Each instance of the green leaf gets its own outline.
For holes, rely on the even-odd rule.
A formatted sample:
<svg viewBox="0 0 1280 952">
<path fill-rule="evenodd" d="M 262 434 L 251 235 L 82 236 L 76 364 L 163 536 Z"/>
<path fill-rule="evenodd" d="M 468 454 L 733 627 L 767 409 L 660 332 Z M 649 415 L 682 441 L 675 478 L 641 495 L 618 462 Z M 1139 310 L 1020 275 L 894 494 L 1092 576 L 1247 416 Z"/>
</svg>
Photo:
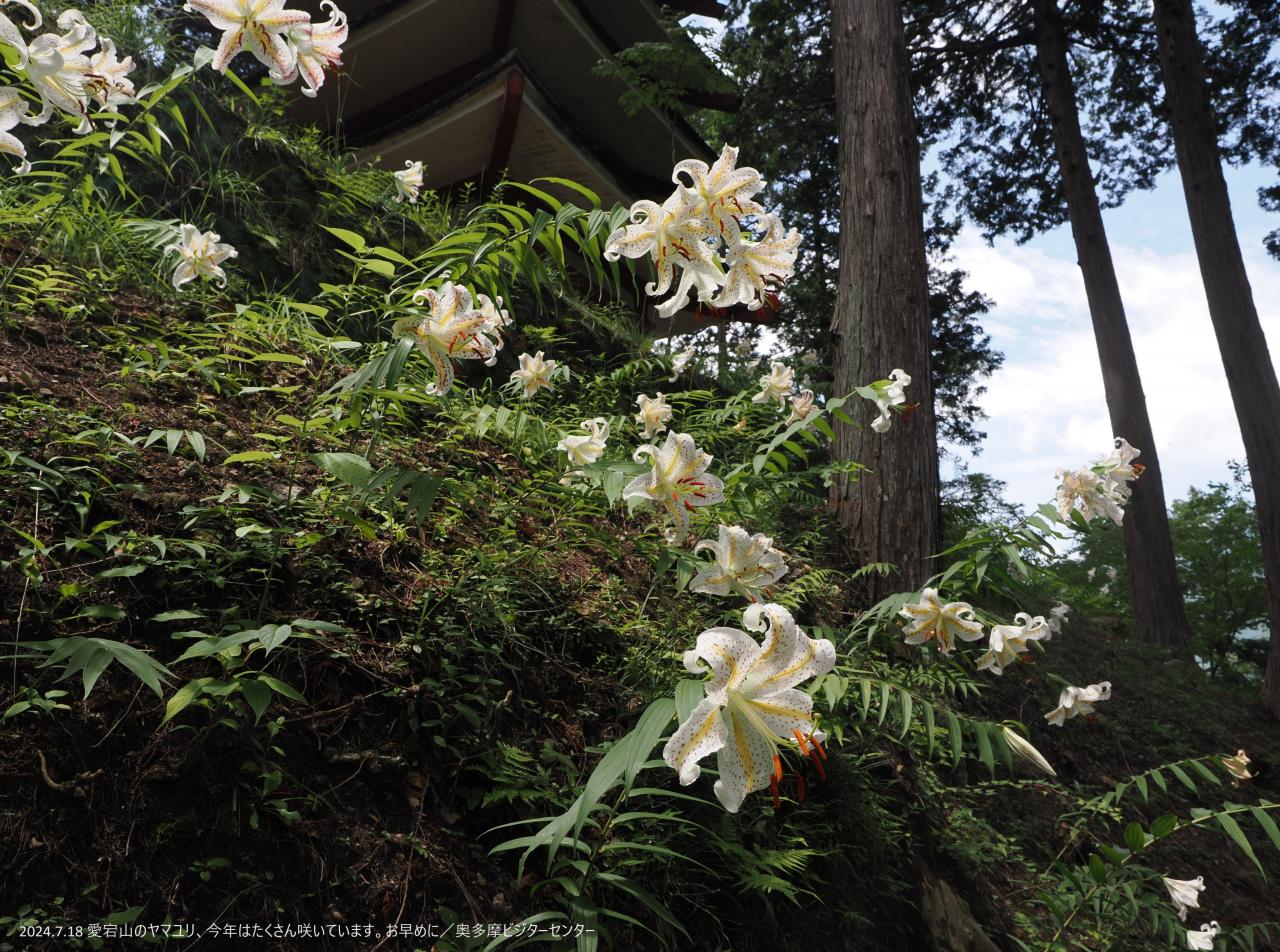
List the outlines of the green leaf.
<svg viewBox="0 0 1280 952">
<path fill-rule="evenodd" d="M 899 740 L 904 739 L 909 730 L 911 725 L 913 705 L 912 696 L 904 690 L 899 690 L 902 708 L 901 713 L 901 728 L 899 736 Z"/>
<path fill-rule="evenodd" d="M 253 462 L 277 458 L 278 454 L 269 451 L 257 450 L 251 450 L 232 454 L 223 460 L 223 465 L 230 465 L 247 462 Z"/>
<path fill-rule="evenodd" d="M 243 695 L 255 715 L 255 723 L 259 722 L 270 703 L 272 695 L 272 691 L 268 685 L 259 680 L 247 679 L 242 679 L 239 683 Z"/>
<path fill-rule="evenodd" d="M 1204 763 L 1198 760 L 1189 761 L 1189 766 L 1194 769 L 1197 774 L 1216 785 L 1221 786 L 1223 781 L 1214 773 L 1207 768 Z"/>
<path fill-rule="evenodd" d="M 1195 784 L 1183 769 L 1178 764 L 1169 764 L 1168 768 L 1181 783 L 1192 793 L 1198 795 L 1199 791 Z"/>
<path fill-rule="evenodd" d="M 153 616 L 150 620 L 154 622 L 163 622 L 200 619 L 204 617 L 203 613 L 185 609 L 177 609 L 158 614 Z"/>
<path fill-rule="evenodd" d="M 949 736 L 952 754 L 953 767 L 958 766 L 961 760 L 963 752 L 963 736 L 960 722 L 956 715 L 947 708 L 944 713 L 947 719 Z"/>
<path fill-rule="evenodd" d="M 1251 860 L 1260 872 L 1265 876 L 1265 872 L 1252 847 L 1239 825 L 1233 817 L 1225 813 L 1219 813 L 1215 816 L 1219 824 L 1236 844 Z"/>
<path fill-rule="evenodd" d="M 166 705 L 165 714 L 161 722 L 161 727 L 197 699 L 203 692 L 205 686 L 215 680 L 209 677 L 203 677 L 188 683 L 178 690 L 169 700 Z"/>
<path fill-rule="evenodd" d="M 367 459 L 357 454 L 342 452 L 316 453 L 312 458 L 321 468 L 344 483 L 356 488 L 363 489 L 367 487 L 372 477 L 372 468 Z"/>
<path fill-rule="evenodd" d="M 133 564 L 131 565 L 119 566 L 101 571 L 95 574 L 94 578 L 98 579 L 102 579 L 124 577 L 132 577 L 140 574 L 146 570 L 147 566 L 144 564 Z"/>
<path fill-rule="evenodd" d="M 1275 822 L 1271 817 L 1263 808 L 1256 806 L 1251 806 L 1250 809 L 1251 814 L 1266 833 L 1275 847 L 1280 851 L 1280 831 Z"/>
<path fill-rule="evenodd" d="M 1144 831 L 1142 825 L 1136 822 L 1130 822 L 1125 829 L 1124 838 L 1126 845 L 1131 852 L 1137 852 L 1143 849 L 1146 844 L 1146 836 Z"/>
<path fill-rule="evenodd" d="M 362 236 L 354 232 L 344 229 L 324 226 L 326 230 L 358 252 L 364 252 L 367 248 L 367 242 Z"/>
<path fill-rule="evenodd" d="M 264 654 L 269 654 L 273 649 L 282 645 L 292 636 L 293 632 L 291 625 L 279 625 L 275 626 L 267 625 L 261 629 L 260 641 L 264 648 Z"/>
<path fill-rule="evenodd" d="M 980 723 L 973 723 L 975 737 L 977 742 L 979 759 L 988 769 L 994 780 L 995 774 L 995 761 L 990 739 L 985 725 Z"/>
<path fill-rule="evenodd" d="M 1095 883 L 1102 884 L 1106 879 L 1106 872 L 1105 865 L 1101 857 L 1097 854 L 1091 854 L 1088 862 L 1090 875 Z"/>
<path fill-rule="evenodd" d="M 676 719 L 681 723 L 687 720 L 696 706 L 705 697 L 705 689 L 703 681 L 691 679 L 683 679 L 676 684 L 675 695 Z"/>
<path fill-rule="evenodd" d="M 305 697 L 286 683 L 268 675 L 263 674 L 259 674 L 258 680 L 269 687 L 276 693 L 282 696 L 299 703 L 306 704 L 307 702 Z"/>
</svg>

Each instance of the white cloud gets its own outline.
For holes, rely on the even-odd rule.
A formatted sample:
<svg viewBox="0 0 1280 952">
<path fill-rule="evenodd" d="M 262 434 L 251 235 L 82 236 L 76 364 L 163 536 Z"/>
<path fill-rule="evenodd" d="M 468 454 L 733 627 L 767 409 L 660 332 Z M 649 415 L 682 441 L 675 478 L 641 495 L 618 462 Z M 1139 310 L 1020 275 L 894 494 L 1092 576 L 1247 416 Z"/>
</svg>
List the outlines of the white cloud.
<svg viewBox="0 0 1280 952">
<path fill-rule="evenodd" d="M 1008 482 L 1010 499 L 1031 506 L 1052 496 L 1055 470 L 1091 461 L 1109 451 L 1111 432 L 1082 278 L 1074 260 L 1054 253 L 1056 242 L 1045 240 L 1022 246 L 1000 240 L 991 248 L 974 235 L 964 235 L 954 246 L 956 263 L 971 273 L 970 285 L 993 297 L 997 306 L 985 322 L 996 347 L 1006 353 L 1006 364 L 992 379 L 982 405 L 990 417 L 984 452 L 974 466 Z M 1227 460 L 1245 457 L 1193 251 L 1162 251 L 1112 238 L 1112 246 L 1169 500 L 1184 496 L 1188 487 L 1228 477 Z M 1280 354 L 1280 266 L 1246 240 L 1246 263 L 1273 359 Z"/>
</svg>

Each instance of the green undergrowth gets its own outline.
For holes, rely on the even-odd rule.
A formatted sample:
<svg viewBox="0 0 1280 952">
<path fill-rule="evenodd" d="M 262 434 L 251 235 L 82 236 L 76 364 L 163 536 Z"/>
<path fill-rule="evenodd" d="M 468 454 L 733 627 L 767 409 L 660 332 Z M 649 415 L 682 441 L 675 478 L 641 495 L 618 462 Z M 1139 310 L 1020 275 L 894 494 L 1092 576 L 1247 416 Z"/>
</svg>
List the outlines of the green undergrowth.
<svg viewBox="0 0 1280 952">
<path fill-rule="evenodd" d="M 509 825 L 566 810 L 606 749 L 680 680 L 679 656 L 700 629 L 737 615 L 681 590 L 689 560 L 656 539 L 647 518 L 609 505 L 609 488 L 565 484 L 555 436 L 600 405 L 623 427 L 628 393 L 664 385 L 667 363 L 641 357 L 527 406 L 480 387 L 431 403 L 420 397 L 429 367 L 408 359 L 392 388 L 334 405 L 323 396 L 361 365 L 316 306 L 191 310 L 124 293 L 121 312 L 100 301 L 59 311 L 45 301 L 0 342 L 4 603 L 0 640 L 13 646 L 0 756 L 6 841 L 26 844 L 5 875 L 0 910 L 7 922 L 69 925 L 117 917 L 160 922 L 246 921 L 512 923 L 574 906 L 575 861 L 554 875 L 541 856 L 492 850 L 512 835 Z M 666 768 L 644 768 L 596 834 L 589 896 L 613 914 L 594 925 L 614 948 L 916 948 L 923 941 L 917 863 L 929 863 L 961 894 L 1000 944 L 1038 948 L 1055 930 L 1037 895 L 1055 888 L 1054 858 L 1086 868 L 1099 843 L 1125 844 L 1126 825 L 1191 814 L 1202 803 L 1275 799 L 1276 732 L 1245 702 L 1192 667 L 1077 619 L 1031 662 L 984 681 L 953 662 L 918 664 L 851 629 L 857 579 L 835 570 L 820 498 L 789 493 L 758 514 L 796 566 L 778 594 L 814 633 L 837 638 L 844 659 L 830 687 L 831 756 L 824 781 L 805 765 L 805 800 L 789 778 L 778 810 L 767 797 L 732 818 L 700 787 L 678 792 Z M 1152 848 L 1143 862 L 1178 878 L 1206 875 L 1205 919 L 1256 923 L 1274 888 L 1216 822 Z M 1033 730 L 1035 743 L 1059 772 L 1054 783 L 1025 774 L 981 723 L 1040 723 L 1061 682 L 1087 683 L 1102 672 L 1116 689 L 1095 720 Z M 1261 770 L 1240 790 L 1209 756 L 1247 747 Z M 1125 789 L 1119 804 L 1098 799 L 1136 773 L 1186 760 Z M 1250 835 L 1259 862 L 1274 879 L 1280 848 Z M 743 403 L 725 421 L 768 425 L 759 409 Z M 737 452 L 726 432 L 711 444 L 727 467 Z M 488 938 L 441 940 L 439 949 L 486 948 Z M 676 405 L 691 415 L 709 412 L 697 390 Z M 1105 928 L 1078 947 L 1117 947 Z M 1122 948 L 1167 948 L 1162 940 L 1128 938 Z"/>
</svg>

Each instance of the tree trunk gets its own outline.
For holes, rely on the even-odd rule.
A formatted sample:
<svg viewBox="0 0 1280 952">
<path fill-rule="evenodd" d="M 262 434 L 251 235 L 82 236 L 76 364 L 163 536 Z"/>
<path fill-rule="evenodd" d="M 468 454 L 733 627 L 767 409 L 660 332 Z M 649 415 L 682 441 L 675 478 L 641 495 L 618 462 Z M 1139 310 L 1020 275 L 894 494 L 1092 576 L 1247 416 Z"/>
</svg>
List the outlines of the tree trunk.
<svg viewBox="0 0 1280 952">
<path fill-rule="evenodd" d="M 1125 510 L 1124 529 L 1135 630 L 1142 641 L 1189 649 L 1191 637 L 1176 571 L 1159 463 L 1126 317 L 1079 119 L 1077 100 L 1068 60 L 1065 34 L 1056 0 L 1031 0 L 1035 27 L 1036 50 L 1044 103 L 1050 117 L 1072 232 L 1083 277 L 1098 350 L 1107 404 L 1113 432 L 1141 450 L 1140 460 L 1146 467 Z"/>
<path fill-rule="evenodd" d="M 1219 346 L 1248 461 L 1260 528 L 1271 634 L 1263 697 L 1267 709 L 1280 718 L 1280 386 L 1254 303 L 1232 215 L 1218 147 L 1216 129 L 1190 0 L 1155 0 L 1154 11 L 1160 55 L 1178 163 L 1211 318 Z"/>
<path fill-rule="evenodd" d="M 931 386 L 930 330 L 919 153 L 909 81 L 907 53 L 899 0 L 833 0 L 832 24 L 841 187 L 840 273 L 836 307 L 832 323 L 835 388 L 841 395 L 886 376 L 899 367 L 912 376 L 907 398 L 920 406 L 910 418 L 896 416 L 887 434 L 870 430 L 871 408 L 860 400 L 847 406 L 862 425 L 836 427 L 835 459 L 862 463 L 870 471 L 836 478 L 829 501 L 858 560 L 893 562 L 898 576 L 871 580 L 871 597 L 920 586 L 933 570 L 927 560 L 938 551 L 938 468 Z"/>
</svg>

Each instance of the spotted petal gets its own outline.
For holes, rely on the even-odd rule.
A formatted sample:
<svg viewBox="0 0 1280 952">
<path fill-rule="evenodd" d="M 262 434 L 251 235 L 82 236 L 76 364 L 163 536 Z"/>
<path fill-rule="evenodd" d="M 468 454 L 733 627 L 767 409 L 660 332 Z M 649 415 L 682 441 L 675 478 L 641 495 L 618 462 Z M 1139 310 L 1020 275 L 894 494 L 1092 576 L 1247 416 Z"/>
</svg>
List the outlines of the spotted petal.
<svg viewBox="0 0 1280 952">
<path fill-rule="evenodd" d="M 773 770 L 774 745 L 771 740 L 761 734 L 742 712 L 726 706 L 721 712 L 723 744 L 719 752 L 717 765 L 720 776 L 714 786 L 714 793 L 728 812 L 736 813 L 749 793 L 768 787 Z"/>
<path fill-rule="evenodd" d="M 703 699 L 667 742 L 663 751 L 664 762 L 677 771 L 681 785 L 692 784 L 700 774 L 699 760 L 722 749 L 725 743 L 719 706 L 710 697 Z"/>
</svg>

